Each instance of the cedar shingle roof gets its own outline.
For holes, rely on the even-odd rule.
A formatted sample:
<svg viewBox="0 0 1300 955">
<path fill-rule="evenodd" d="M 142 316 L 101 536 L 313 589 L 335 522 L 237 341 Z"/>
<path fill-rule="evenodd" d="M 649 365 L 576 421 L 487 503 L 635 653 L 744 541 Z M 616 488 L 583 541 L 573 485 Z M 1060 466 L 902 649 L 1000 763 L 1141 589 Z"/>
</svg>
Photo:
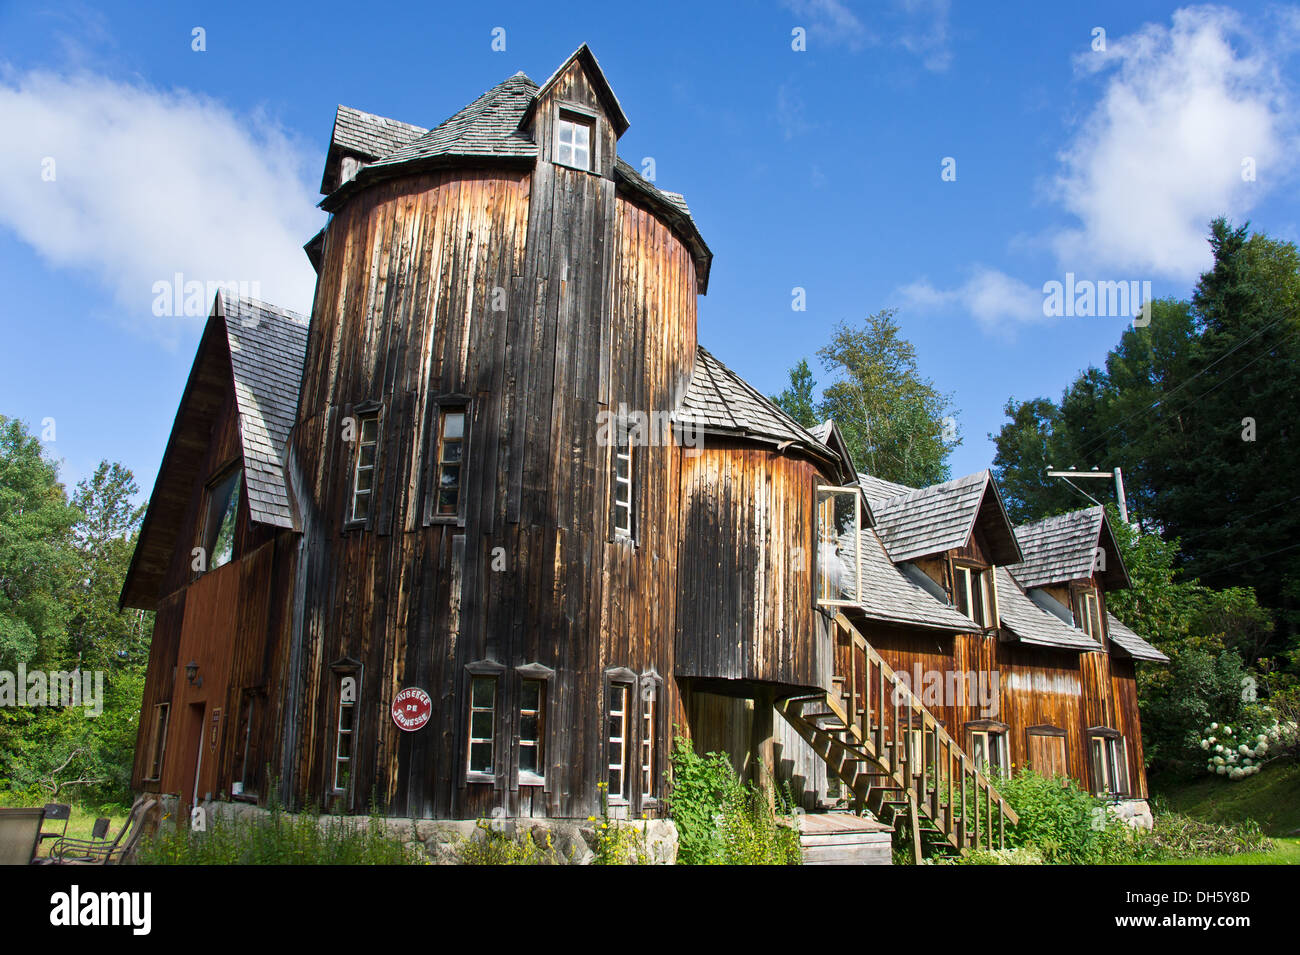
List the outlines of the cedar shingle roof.
<svg viewBox="0 0 1300 955">
<path fill-rule="evenodd" d="M 990 472 L 986 470 L 917 490 L 910 490 L 888 497 L 879 496 L 887 482 L 880 482 L 872 488 L 871 510 L 876 528 L 893 561 L 899 562 L 966 546 L 980 518 L 996 564 L 1021 558 L 1011 527 Z"/>
<path fill-rule="evenodd" d="M 840 590 L 845 599 L 854 600 L 868 619 L 961 633 L 973 632 L 976 628 L 973 622 L 954 608 L 939 600 L 912 580 L 892 562 L 878 536 L 869 529 L 864 529 L 862 544 L 862 588 L 856 578 L 856 563 L 853 557 L 853 531 L 840 537 Z"/>
<path fill-rule="evenodd" d="M 538 90 L 537 85 L 521 71 L 493 87 L 444 122 L 408 142 L 370 165 L 371 169 L 445 156 L 474 157 L 502 157 L 534 159 L 538 152 L 537 146 L 520 127 L 521 120 Z"/>
<path fill-rule="evenodd" d="M 1108 633 L 1112 643 L 1117 645 L 1130 656 L 1135 659 L 1158 662 L 1169 662 L 1169 658 L 1134 632 L 1112 614 L 1108 613 Z"/>
<path fill-rule="evenodd" d="M 1101 645 L 1082 631 L 1038 606 L 1028 597 L 1005 567 L 998 567 L 996 571 L 999 619 L 1000 625 L 1014 634 L 1021 643 L 1083 651 L 1100 651 Z"/>
<path fill-rule="evenodd" d="M 307 345 L 308 319 L 300 314 L 249 298 L 240 298 L 223 291 L 217 294 L 216 312 L 225 317 L 244 456 L 244 469 L 251 520 L 259 523 L 288 528 L 294 527 L 294 517 L 284 472 L 284 457 L 289 434 L 296 416 L 302 367 Z"/>
<path fill-rule="evenodd" d="M 891 498 L 917 490 L 911 487 L 882 479 L 863 472 L 858 472 L 858 481 L 873 510 L 878 502 L 882 502 Z"/>
<path fill-rule="evenodd" d="M 825 456 L 830 451 L 809 432 L 768 399 L 699 345 L 692 378 L 674 414 L 674 422 L 691 423 L 708 431 L 721 432 L 778 443 L 790 442 Z"/>
<path fill-rule="evenodd" d="M 1129 578 L 1106 521 L 1104 508 L 1094 506 L 1019 526 L 1014 530 L 1025 557 L 1024 561 L 1008 568 L 1026 590 L 1045 585 L 1092 577 L 1096 550 L 1100 546 L 1104 551 L 1108 566 L 1099 572 L 1107 588 L 1116 589 L 1129 586 Z"/>
<path fill-rule="evenodd" d="M 332 139 L 332 143 L 349 152 L 374 160 L 388 155 L 420 136 L 428 132 L 426 128 L 373 114 L 340 104 L 337 108 Z"/>
</svg>

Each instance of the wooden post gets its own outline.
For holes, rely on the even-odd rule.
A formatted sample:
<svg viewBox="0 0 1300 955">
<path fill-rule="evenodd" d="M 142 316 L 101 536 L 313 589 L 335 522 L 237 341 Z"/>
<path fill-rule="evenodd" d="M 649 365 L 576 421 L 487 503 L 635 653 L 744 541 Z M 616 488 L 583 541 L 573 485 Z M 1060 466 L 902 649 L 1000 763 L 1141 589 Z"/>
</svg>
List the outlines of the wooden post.
<svg viewBox="0 0 1300 955">
<path fill-rule="evenodd" d="M 908 798 L 913 847 L 914 863 L 918 865 L 922 864 L 922 851 L 921 847 L 919 814 L 915 795 L 913 791 L 908 789 Z"/>
<path fill-rule="evenodd" d="M 775 806 L 775 758 L 774 735 L 774 693 L 771 687 L 762 686 L 755 692 L 751 748 L 751 761 L 754 781 L 765 794 L 770 807 Z"/>
</svg>

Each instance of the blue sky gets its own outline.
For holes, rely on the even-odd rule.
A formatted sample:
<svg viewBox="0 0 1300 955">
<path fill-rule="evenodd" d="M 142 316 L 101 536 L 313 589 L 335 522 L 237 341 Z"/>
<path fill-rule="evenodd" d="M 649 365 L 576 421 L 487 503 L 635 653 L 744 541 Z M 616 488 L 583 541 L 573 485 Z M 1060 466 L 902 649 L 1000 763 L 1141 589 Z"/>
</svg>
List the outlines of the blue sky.
<svg viewBox="0 0 1300 955">
<path fill-rule="evenodd" d="M 684 193 L 715 256 L 709 294 L 700 300 L 700 341 L 767 394 L 783 388 L 788 367 L 826 342 L 832 326 L 893 306 L 925 374 L 953 396 L 964 443 L 951 458 L 955 475 L 989 466 L 1005 400 L 1057 394 L 1081 368 L 1100 361 L 1130 320 L 1124 316 L 1045 318 L 1042 285 L 1072 272 L 1081 279 L 1150 281 L 1154 294 L 1186 296 L 1209 258 L 1203 240 L 1209 218 L 1224 213 L 1280 238 L 1297 239 L 1295 92 L 1300 9 L 1275 3 L 1206 7 L 1134 2 L 1090 4 L 1087 11 L 1040 3 L 951 4 L 942 0 L 793 0 L 789 2 L 609 4 L 0 4 L 0 332 L 0 414 L 56 423 L 50 449 L 71 485 L 103 458 L 124 461 L 150 491 L 202 326 L 199 317 L 154 317 L 152 283 L 174 276 L 256 280 L 264 299 L 307 310 L 314 277 L 300 247 L 325 220 L 314 204 L 336 103 L 430 127 L 489 87 L 520 69 L 541 82 L 584 40 L 594 49 L 632 124 L 618 149 L 634 166 L 653 156 L 658 186 Z M 806 289 L 807 311 L 791 310 L 793 288 Z M 492 50 L 493 28 L 505 28 L 505 52 Z M 205 30 L 206 51 L 192 50 L 193 28 Z M 791 49 L 794 29 L 806 30 L 806 50 Z M 956 180 L 942 179 L 944 158 L 955 160 Z"/>
</svg>

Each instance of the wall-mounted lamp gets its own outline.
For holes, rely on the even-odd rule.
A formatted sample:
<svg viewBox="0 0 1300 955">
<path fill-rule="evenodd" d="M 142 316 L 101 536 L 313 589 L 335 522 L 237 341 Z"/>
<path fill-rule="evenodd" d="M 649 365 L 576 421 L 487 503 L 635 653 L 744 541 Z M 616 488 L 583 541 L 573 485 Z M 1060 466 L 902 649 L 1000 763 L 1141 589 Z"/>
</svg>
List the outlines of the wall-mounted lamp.
<svg viewBox="0 0 1300 955">
<path fill-rule="evenodd" d="M 198 668 L 198 663 L 192 660 L 184 666 L 188 684 L 201 688 L 203 684 L 201 676 L 196 679 Z"/>
</svg>

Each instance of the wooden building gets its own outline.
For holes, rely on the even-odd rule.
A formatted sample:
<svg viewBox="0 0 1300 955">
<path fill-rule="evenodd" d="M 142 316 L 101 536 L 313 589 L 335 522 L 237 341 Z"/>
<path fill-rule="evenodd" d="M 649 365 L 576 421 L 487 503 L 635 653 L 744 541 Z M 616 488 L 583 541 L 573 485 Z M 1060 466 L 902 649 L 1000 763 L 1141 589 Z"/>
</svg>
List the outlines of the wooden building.
<svg viewBox="0 0 1300 955">
<path fill-rule="evenodd" d="M 996 768 L 1024 759 L 1120 794 L 1144 795 L 1132 662 L 1156 654 L 1105 613 L 1104 592 L 1127 581 L 1102 517 L 1092 512 L 1013 530 L 987 473 L 916 492 L 858 475 L 833 423 L 808 432 L 697 343 L 696 297 L 706 292 L 712 256 L 683 198 L 646 180 L 616 153 L 628 120 L 591 51 L 582 46 L 541 86 L 516 73 L 431 130 L 339 106 L 321 186 L 330 223 L 305 246 L 319 277 L 310 317 L 221 293 L 215 301 L 177 414 L 121 602 L 157 611 L 134 776 L 136 788 L 196 799 L 266 801 L 274 784 L 288 804 L 442 819 L 487 815 L 585 817 L 599 810 L 602 785 L 616 814 L 660 814 L 672 735 L 732 753 L 746 773 L 766 782 L 795 775 L 814 803 L 836 785 L 879 814 L 909 802 L 948 846 L 988 837 L 1010 817 L 996 794 Z M 900 677 L 917 663 L 927 670 L 997 673 L 997 706 L 925 700 Z M 1111 570 L 1090 571 L 1098 547 Z"/>
</svg>

